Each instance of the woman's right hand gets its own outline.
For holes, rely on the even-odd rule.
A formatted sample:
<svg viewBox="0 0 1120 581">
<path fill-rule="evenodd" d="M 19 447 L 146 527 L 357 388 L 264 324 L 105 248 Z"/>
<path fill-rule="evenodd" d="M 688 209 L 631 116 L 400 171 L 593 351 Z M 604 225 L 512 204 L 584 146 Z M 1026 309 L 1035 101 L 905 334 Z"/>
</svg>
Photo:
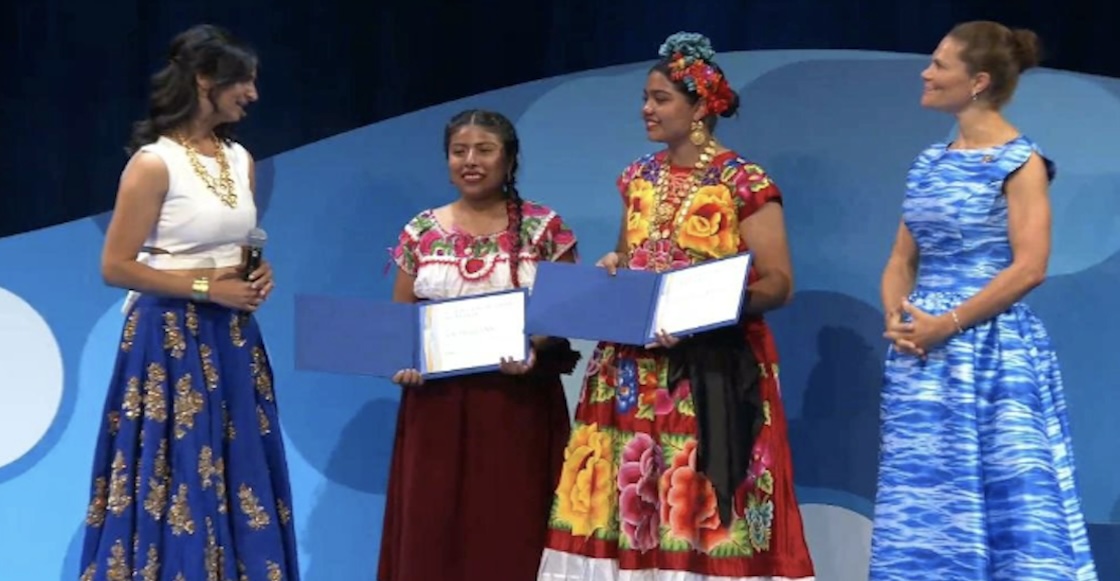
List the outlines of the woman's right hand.
<svg viewBox="0 0 1120 581">
<path fill-rule="evenodd" d="M 252 282 L 243 280 L 238 276 L 227 276 L 211 281 L 209 289 L 209 297 L 210 301 L 228 308 L 249 312 L 254 312 L 264 300 L 258 289 L 254 288 Z"/>
<path fill-rule="evenodd" d="M 617 252 L 613 251 L 606 254 L 596 262 L 596 266 L 601 267 L 606 269 L 610 275 L 615 275 L 621 263 L 621 257 Z"/>
<path fill-rule="evenodd" d="M 424 381 L 419 371 L 415 369 L 406 369 L 397 372 L 392 378 L 393 382 L 404 387 L 415 387 L 421 385 Z"/>
<path fill-rule="evenodd" d="M 895 349 L 902 353 L 918 357 L 924 357 L 925 353 L 911 341 L 898 337 L 903 333 L 910 331 L 912 328 L 911 324 L 904 322 L 901 311 L 893 311 L 886 314 L 884 323 L 885 327 L 884 337 L 891 341 Z"/>
</svg>

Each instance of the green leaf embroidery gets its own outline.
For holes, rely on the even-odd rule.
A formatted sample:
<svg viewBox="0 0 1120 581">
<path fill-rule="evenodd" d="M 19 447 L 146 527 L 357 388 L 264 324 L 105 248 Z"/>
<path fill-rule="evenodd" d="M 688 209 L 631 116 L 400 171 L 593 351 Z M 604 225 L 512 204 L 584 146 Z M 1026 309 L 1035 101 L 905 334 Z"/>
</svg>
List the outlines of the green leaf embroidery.
<svg viewBox="0 0 1120 581">
<path fill-rule="evenodd" d="M 601 374 L 589 379 L 590 399 L 590 403 L 598 403 L 611 401 L 615 395 L 615 389 L 607 384 L 602 378 Z"/>
<path fill-rule="evenodd" d="M 660 528 L 660 550 L 668 552 L 682 552 L 689 551 L 693 548 L 688 541 L 675 536 L 668 526 L 662 525 Z"/>
<path fill-rule="evenodd" d="M 756 488 L 768 496 L 773 494 L 774 490 L 774 479 L 771 471 L 767 469 L 759 476 L 756 482 Z"/>
<path fill-rule="evenodd" d="M 695 416 L 695 409 L 693 399 L 691 395 L 689 396 L 677 401 L 676 408 L 679 413 L 686 416 Z"/>
<path fill-rule="evenodd" d="M 663 433 L 660 437 L 660 443 L 662 448 L 664 461 L 666 466 L 671 466 L 674 458 L 679 454 L 683 453 L 686 444 L 692 437 L 688 435 Z"/>
<path fill-rule="evenodd" d="M 754 551 L 750 544 L 748 526 L 746 520 L 737 518 L 733 520 L 732 524 L 729 531 L 730 535 L 729 539 L 711 550 L 710 555 L 717 558 L 740 557 L 748 557 L 753 555 Z"/>
</svg>

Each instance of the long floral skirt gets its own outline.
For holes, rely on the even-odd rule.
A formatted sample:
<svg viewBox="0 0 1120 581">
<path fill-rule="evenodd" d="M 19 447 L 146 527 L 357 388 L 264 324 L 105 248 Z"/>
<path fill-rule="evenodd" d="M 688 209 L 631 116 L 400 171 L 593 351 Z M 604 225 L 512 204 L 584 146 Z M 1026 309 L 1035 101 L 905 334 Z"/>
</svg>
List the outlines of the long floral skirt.
<svg viewBox="0 0 1120 581">
<path fill-rule="evenodd" d="M 695 403 L 687 377 L 669 388 L 668 359 L 662 352 L 606 343 L 598 345 L 587 371 L 550 518 L 548 540 L 537 576 L 540 581 L 706 580 L 811 579 L 814 574 L 795 495 L 785 416 L 779 394 L 776 350 L 766 325 L 757 322 L 747 330 L 749 347 L 761 365 L 762 424 L 753 445 L 749 470 L 734 493 L 737 508 L 729 522 L 721 522 L 712 481 L 697 469 L 698 426 Z"/>
<path fill-rule="evenodd" d="M 131 309 L 125 323 L 94 455 L 91 494 L 81 560 L 80 581 L 296 581 L 299 577 L 286 458 L 280 432 L 270 364 L 255 318 L 214 304 L 145 296 Z"/>
</svg>

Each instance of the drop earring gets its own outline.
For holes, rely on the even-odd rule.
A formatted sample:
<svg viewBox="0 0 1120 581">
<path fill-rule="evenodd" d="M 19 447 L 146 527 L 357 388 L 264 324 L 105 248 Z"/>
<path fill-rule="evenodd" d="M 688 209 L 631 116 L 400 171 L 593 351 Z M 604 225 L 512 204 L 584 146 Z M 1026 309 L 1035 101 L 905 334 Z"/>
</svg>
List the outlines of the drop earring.
<svg viewBox="0 0 1120 581">
<path fill-rule="evenodd" d="M 692 121 L 691 130 L 689 137 L 692 144 L 698 147 L 704 144 L 708 141 L 708 138 L 705 131 L 705 127 L 703 123 L 699 121 Z"/>
</svg>

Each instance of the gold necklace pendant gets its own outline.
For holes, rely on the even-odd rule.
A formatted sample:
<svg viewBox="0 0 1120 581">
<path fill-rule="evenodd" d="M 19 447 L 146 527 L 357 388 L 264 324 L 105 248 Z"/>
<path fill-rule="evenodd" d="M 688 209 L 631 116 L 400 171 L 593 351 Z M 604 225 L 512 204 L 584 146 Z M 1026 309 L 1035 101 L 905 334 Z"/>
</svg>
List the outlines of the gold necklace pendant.
<svg viewBox="0 0 1120 581">
<path fill-rule="evenodd" d="M 215 157 L 219 167 L 219 176 L 215 179 L 203 165 L 196 150 L 189 140 L 183 138 L 177 140 L 185 149 L 188 160 L 197 176 L 201 179 L 210 191 L 216 195 L 223 204 L 230 208 L 236 208 L 238 199 L 229 162 L 221 142 L 216 135 L 210 134 L 216 148 Z"/>
<path fill-rule="evenodd" d="M 671 196 L 670 162 L 667 155 L 658 168 L 657 181 L 654 187 L 654 220 L 650 221 L 650 237 L 655 240 L 671 237 L 673 232 L 679 231 L 680 226 L 688 212 L 695 195 L 702 185 L 703 179 L 715 157 L 716 145 L 714 139 L 709 139 L 699 156 L 688 179 L 688 184 L 683 195 Z M 671 230 L 665 237 L 661 232 L 669 221 L 673 222 Z M 680 198 L 680 206 L 676 207 L 676 198 Z"/>
</svg>

